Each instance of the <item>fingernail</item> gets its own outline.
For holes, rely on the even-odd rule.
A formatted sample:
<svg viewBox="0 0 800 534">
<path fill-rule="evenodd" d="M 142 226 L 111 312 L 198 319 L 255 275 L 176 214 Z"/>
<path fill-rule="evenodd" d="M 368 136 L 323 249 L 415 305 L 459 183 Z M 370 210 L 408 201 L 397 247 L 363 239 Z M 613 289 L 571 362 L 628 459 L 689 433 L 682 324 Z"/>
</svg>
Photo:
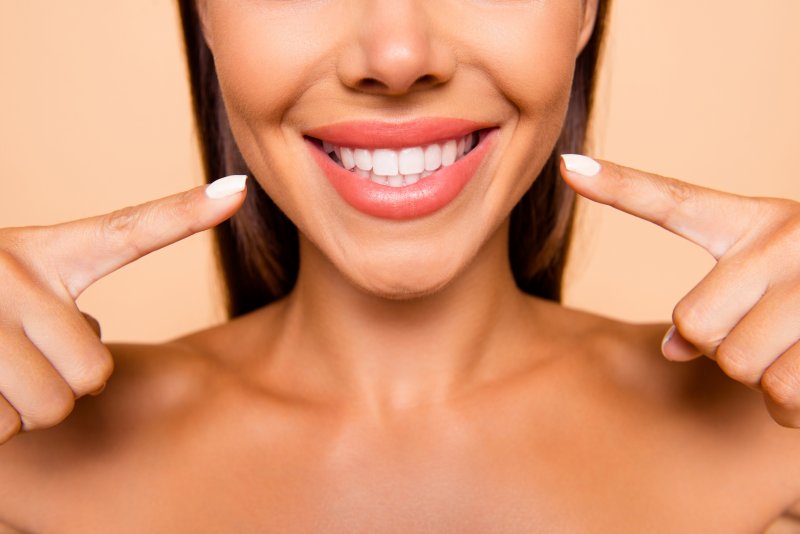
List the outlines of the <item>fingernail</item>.
<svg viewBox="0 0 800 534">
<path fill-rule="evenodd" d="M 668 331 L 667 331 L 662 340 L 661 345 L 661 350 L 662 354 L 666 355 L 664 351 L 666 345 L 673 336 L 676 330 L 675 325 L 672 325 Z"/>
<path fill-rule="evenodd" d="M 230 175 L 216 180 L 209 185 L 207 187 L 205 191 L 208 197 L 214 199 L 219 199 L 231 196 L 244 190 L 247 176 L 245 175 Z"/>
<path fill-rule="evenodd" d="M 562 158 L 568 171 L 589 177 L 597 175 L 601 169 L 601 165 L 593 159 L 579 154 L 562 154 Z"/>
</svg>

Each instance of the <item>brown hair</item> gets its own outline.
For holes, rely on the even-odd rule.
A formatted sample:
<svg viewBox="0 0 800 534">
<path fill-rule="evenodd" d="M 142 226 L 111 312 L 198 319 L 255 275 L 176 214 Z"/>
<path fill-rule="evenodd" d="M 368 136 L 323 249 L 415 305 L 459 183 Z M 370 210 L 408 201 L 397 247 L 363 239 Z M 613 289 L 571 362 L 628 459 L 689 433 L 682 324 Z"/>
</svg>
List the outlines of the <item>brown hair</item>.
<svg viewBox="0 0 800 534">
<path fill-rule="evenodd" d="M 597 67 L 610 0 L 598 0 L 598 11 L 593 35 L 577 59 L 568 110 L 561 136 L 539 176 L 511 212 L 509 244 L 510 265 L 517 284 L 526 293 L 560 302 L 563 273 L 570 242 L 574 216 L 575 194 L 564 182 L 559 173 L 560 154 L 583 152 L 587 127 L 592 106 Z M 226 284 L 228 312 L 231 317 L 241 315 L 285 296 L 294 287 L 299 265 L 297 228 L 255 181 L 250 181 L 246 202 L 234 217 L 215 228 L 216 249 Z M 224 107 L 212 55 L 203 38 L 194 0 L 178 0 L 190 77 L 195 118 L 198 126 L 206 181 L 230 174 L 251 174 L 234 141 Z"/>
</svg>

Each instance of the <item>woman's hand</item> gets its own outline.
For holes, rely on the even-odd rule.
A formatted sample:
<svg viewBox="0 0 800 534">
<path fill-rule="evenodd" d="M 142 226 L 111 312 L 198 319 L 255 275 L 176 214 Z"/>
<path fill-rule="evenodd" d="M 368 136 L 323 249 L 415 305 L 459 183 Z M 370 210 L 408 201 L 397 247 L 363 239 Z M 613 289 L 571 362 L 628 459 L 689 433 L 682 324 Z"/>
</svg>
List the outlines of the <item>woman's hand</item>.
<svg viewBox="0 0 800 534">
<path fill-rule="evenodd" d="M 722 192 L 604 162 L 600 164 L 582 156 L 564 156 L 562 175 L 577 193 L 654 223 L 703 247 L 718 261 L 715 267 L 673 308 L 673 326 L 665 336 L 661 351 L 670 360 L 687 361 L 702 355 L 712 358 L 727 375 L 744 384 L 762 391 L 770 414 L 781 425 L 800 428 L 800 253 L 800 203 L 784 199 L 741 196 Z"/>
<path fill-rule="evenodd" d="M 111 354 L 99 340 L 99 323 L 78 311 L 75 300 L 89 285 L 119 268 L 151 252 L 219 223 L 232 215 L 243 201 L 244 177 L 227 177 L 205 188 L 199 187 L 173 196 L 99 216 L 51 226 L 0 229 L 0 396 L 0 444 L 21 431 L 50 427 L 61 421 L 72 411 L 75 399 L 102 390 L 113 369 Z"/>
</svg>

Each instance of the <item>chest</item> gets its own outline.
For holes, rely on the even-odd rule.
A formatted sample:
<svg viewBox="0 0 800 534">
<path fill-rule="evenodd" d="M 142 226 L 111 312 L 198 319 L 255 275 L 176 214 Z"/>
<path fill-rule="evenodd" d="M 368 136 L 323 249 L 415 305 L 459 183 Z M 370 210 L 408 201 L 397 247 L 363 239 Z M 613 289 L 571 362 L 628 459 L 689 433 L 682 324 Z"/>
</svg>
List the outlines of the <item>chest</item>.
<svg viewBox="0 0 800 534">
<path fill-rule="evenodd" d="M 672 431 L 627 432 L 623 441 L 614 421 L 605 432 L 600 425 L 549 427 L 546 432 L 505 425 L 453 425 L 444 431 L 431 422 L 418 421 L 382 434 L 362 429 L 303 428 L 266 438 L 245 434 L 221 436 L 201 435 L 152 444 L 150 449 L 137 445 L 135 457 L 120 456 L 115 467 L 105 465 L 85 470 L 80 491 L 85 494 L 63 509 L 60 525 L 80 524 L 84 532 L 128 525 L 130 531 L 416 532 L 530 532 L 534 531 L 631 532 L 655 531 L 678 532 L 758 532 L 775 513 L 774 504 L 764 492 L 748 491 L 746 487 L 764 488 L 747 467 L 728 453 L 687 446 Z"/>
</svg>

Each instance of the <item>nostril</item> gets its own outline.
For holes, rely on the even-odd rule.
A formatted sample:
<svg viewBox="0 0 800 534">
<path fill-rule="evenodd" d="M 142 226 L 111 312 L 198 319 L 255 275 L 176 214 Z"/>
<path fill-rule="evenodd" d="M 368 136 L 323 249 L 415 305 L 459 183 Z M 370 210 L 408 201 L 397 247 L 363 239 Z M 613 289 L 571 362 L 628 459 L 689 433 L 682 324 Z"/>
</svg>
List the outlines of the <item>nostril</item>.
<svg viewBox="0 0 800 534">
<path fill-rule="evenodd" d="M 436 82 L 436 76 L 429 74 L 425 74 L 417 79 L 414 85 L 420 85 L 425 86 L 434 85 Z"/>
<path fill-rule="evenodd" d="M 376 93 L 386 91 L 391 87 L 377 78 L 363 78 L 359 83 L 361 90 Z M 429 87 L 433 86 L 437 84 L 437 76 L 430 74 L 425 74 L 416 79 L 412 85 L 407 90 Z M 396 94 L 401 94 L 407 91 L 397 89 L 398 90 Z"/>
<path fill-rule="evenodd" d="M 384 84 L 378 80 L 373 78 L 364 78 L 360 83 L 363 89 L 370 91 L 380 90 L 386 87 Z"/>
</svg>

